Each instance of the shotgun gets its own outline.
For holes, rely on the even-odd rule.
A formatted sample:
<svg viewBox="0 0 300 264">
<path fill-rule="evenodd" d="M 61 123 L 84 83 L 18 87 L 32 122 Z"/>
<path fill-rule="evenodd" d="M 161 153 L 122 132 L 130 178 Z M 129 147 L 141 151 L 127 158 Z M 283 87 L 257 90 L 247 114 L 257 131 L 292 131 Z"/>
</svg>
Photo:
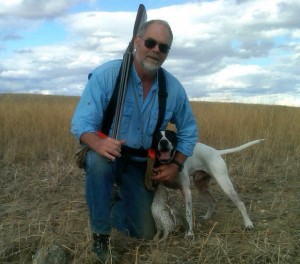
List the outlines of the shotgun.
<svg viewBox="0 0 300 264">
<path fill-rule="evenodd" d="M 127 84 L 129 75 L 133 60 L 133 43 L 139 29 L 142 24 L 146 21 L 147 17 L 145 6 L 142 4 L 140 4 L 137 13 L 134 26 L 132 39 L 131 40 L 123 56 L 123 61 L 121 67 L 121 74 L 118 92 L 118 97 L 116 106 L 115 119 L 115 124 L 113 127 L 112 134 L 112 138 L 117 139 L 121 122 L 122 113 L 123 109 L 124 101 L 126 93 L 127 88 Z"/>
</svg>

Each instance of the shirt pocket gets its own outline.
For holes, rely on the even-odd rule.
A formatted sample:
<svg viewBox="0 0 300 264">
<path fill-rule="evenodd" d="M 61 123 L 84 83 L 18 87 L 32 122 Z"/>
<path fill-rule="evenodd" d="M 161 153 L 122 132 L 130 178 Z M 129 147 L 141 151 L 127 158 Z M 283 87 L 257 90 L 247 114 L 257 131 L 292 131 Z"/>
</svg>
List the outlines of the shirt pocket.
<svg viewBox="0 0 300 264">
<path fill-rule="evenodd" d="M 127 134 L 128 130 L 128 125 L 130 124 L 131 116 L 132 118 L 133 109 L 132 105 L 128 104 L 130 103 L 125 103 L 123 111 L 123 114 L 121 120 L 120 133 L 123 137 Z"/>
</svg>

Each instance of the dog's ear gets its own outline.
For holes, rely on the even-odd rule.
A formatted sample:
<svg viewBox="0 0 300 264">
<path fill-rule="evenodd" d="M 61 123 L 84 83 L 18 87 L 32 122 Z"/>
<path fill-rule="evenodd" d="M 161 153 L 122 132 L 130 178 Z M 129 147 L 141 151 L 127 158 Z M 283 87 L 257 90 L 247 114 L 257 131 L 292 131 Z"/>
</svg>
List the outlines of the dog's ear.
<svg viewBox="0 0 300 264">
<path fill-rule="evenodd" d="M 178 141 L 176 132 L 171 130 L 166 130 L 165 133 L 166 137 L 170 140 L 170 143 L 171 141 L 173 145 L 177 146 Z"/>
</svg>

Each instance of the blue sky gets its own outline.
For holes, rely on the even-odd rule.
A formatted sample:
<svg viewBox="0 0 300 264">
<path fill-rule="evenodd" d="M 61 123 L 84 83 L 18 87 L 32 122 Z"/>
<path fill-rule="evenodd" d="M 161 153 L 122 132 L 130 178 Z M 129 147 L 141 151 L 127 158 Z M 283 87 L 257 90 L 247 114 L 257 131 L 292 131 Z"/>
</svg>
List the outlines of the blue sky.
<svg viewBox="0 0 300 264">
<path fill-rule="evenodd" d="M 158 18 L 167 20 L 173 29 L 174 42 L 168 58 L 163 66 L 182 82 L 191 100 L 217 101 L 300 106 L 300 22 L 299 18 L 300 8 L 300 0 L 217 0 L 213 1 L 149 0 L 142 2 L 147 9 L 148 19 Z M 29 93 L 71 95 L 81 95 L 89 72 L 100 64 L 111 59 L 121 58 L 129 42 L 137 9 L 141 1 L 129 0 L 55 0 L 48 1 L 32 0 L 0 0 L 0 93 Z"/>
<path fill-rule="evenodd" d="M 136 11 L 137 7 L 141 4 L 147 5 L 147 9 L 158 8 L 173 5 L 181 4 L 190 2 L 194 2 L 192 1 L 178 0 L 150 0 L 146 1 L 130 0 L 98 0 L 96 1 L 92 1 L 92 4 L 88 3 L 88 1 L 83 2 L 83 1 L 78 5 L 74 6 L 71 10 L 73 11 L 71 12 L 90 11 L 113 11 L 111 12 L 118 11 Z"/>
</svg>

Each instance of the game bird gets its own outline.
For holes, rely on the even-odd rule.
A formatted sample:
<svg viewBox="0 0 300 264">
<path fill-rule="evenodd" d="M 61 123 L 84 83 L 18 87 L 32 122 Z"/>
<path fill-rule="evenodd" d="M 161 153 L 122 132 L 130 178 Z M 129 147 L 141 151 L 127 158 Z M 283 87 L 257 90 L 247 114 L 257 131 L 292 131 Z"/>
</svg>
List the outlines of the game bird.
<svg viewBox="0 0 300 264">
<path fill-rule="evenodd" d="M 176 228 L 182 225 L 185 228 L 187 228 L 187 223 L 184 217 L 180 214 L 179 210 L 172 205 L 170 203 L 168 191 L 167 191 L 165 186 L 161 182 L 157 187 L 151 208 L 152 214 L 156 225 L 157 231 L 153 239 L 155 242 L 160 243 L 166 241 L 167 237 L 168 237 L 169 233 L 173 232 Z"/>
</svg>

